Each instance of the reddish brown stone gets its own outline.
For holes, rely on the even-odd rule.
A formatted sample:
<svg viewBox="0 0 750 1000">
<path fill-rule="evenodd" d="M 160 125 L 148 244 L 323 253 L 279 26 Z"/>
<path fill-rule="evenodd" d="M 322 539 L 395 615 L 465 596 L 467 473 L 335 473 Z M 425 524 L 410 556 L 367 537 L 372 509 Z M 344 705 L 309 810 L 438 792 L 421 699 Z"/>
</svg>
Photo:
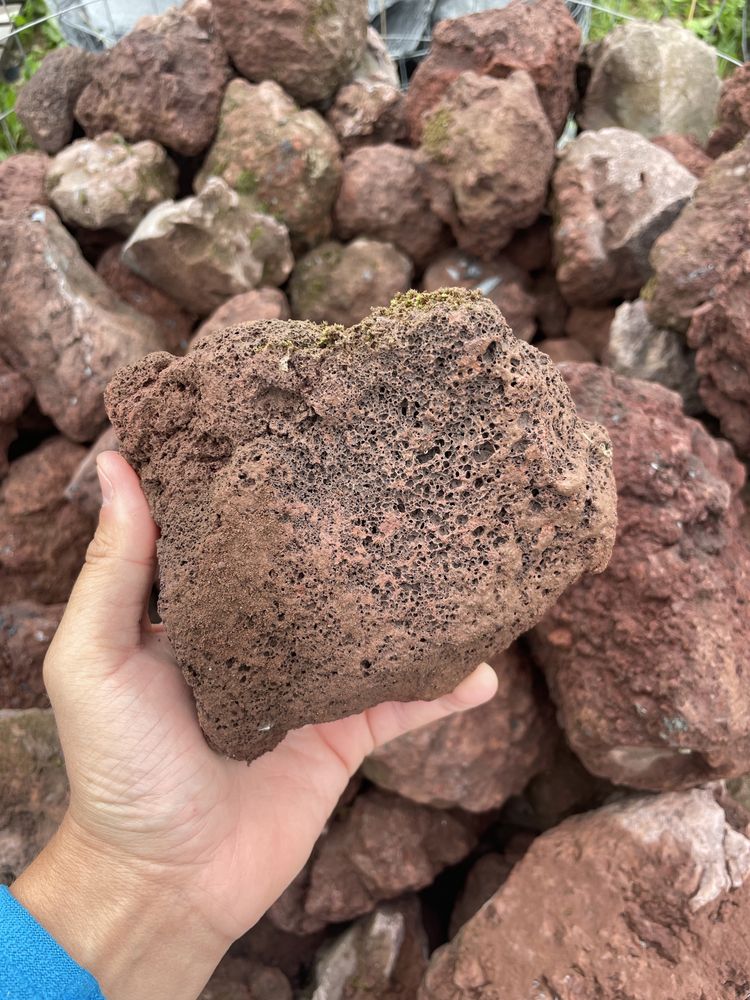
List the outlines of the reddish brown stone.
<svg viewBox="0 0 750 1000">
<path fill-rule="evenodd" d="M 531 778 L 548 763 L 558 733 L 547 701 L 537 687 L 530 663 L 516 646 L 491 660 L 498 676 L 498 692 L 491 701 L 473 710 L 430 724 L 390 742 L 370 755 L 364 766 L 364 774 L 379 786 L 419 803 L 445 808 L 458 807 L 473 812 L 482 812 L 501 807 L 510 796 L 521 792 Z"/>
<path fill-rule="evenodd" d="M 384 82 L 369 80 L 356 80 L 338 90 L 333 104 L 326 114 L 328 122 L 336 134 L 345 153 L 350 153 L 355 149 L 368 143 L 393 143 L 404 141 L 407 135 L 403 93 L 395 86 Z"/>
<path fill-rule="evenodd" d="M 22 709 L 47 706 L 48 702 L 42 677 L 42 667 L 47 648 L 59 624 L 65 605 L 59 604 L 46 606 L 27 601 L 0 606 L 0 708 Z"/>
<path fill-rule="evenodd" d="M 86 450 L 60 437 L 45 440 L 37 449 L 12 462 L 8 476 L 0 487 L 0 592 L 6 602 L 33 600 L 43 603 L 65 602 L 81 566 L 94 526 L 89 516 L 65 500 L 64 491 L 69 478 L 85 454 Z"/>
<path fill-rule="evenodd" d="M 665 789 L 684 787 L 750 770 L 750 696 L 738 680 L 746 660 L 748 623 L 745 606 L 750 596 L 750 549 L 741 532 L 739 494 L 745 475 L 727 443 L 710 437 L 700 423 L 683 415 L 681 397 L 655 384 L 630 380 L 593 365 L 562 366 L 580 415 L 604 422 L 612 438 L 618 493 L 618 538 L 610 565 L 599 578 L 587 578 L 570 588 L 531 634 L 533 652 L 545 673 L 570 745 L 591 772 L 638 788 Z"/>
<path fill-rule="evenodd" d="M 35 74 L 21 88 L 15 104 L 16 114 L 36 146 L 48 153 L 57 153 L 71 141 L 73 134 L 75 105 L 82 91 L 89 82 L 93 69 L 103 57 L 71 45 L 48 52 Z"/>
<path fill-rule="evenodd" d="M 248 959 L 228 956 L 223 959 L 211 979 L 202 992 L 197 1000 L 292 1000 L 292 989 L 288 980 L 280 970 L 268 967 Z"/>
<path fill-rule="evenodd" d="M 160 529 L 161 613 L 177 656 L 195 692 L 201 722 L 212 743 L 234 757 L 252 758 L 276 745 L 289 728 L 347 715 L 384 700 L 435 697 L 450 689 L 479 662 L 527 630 L 579 573 L 606 565 L 615 529 L 609 442 L 598 426 L 579 422 L 560 374 L 546 356 L 513 337 L 494 305 L 477 293 L 455 289 L 445 293 L 408 293 L 352 330 L 268 321 L 218 334 L 181 360 L 159 353 L 117 373 L 108 390 L 108 408 L 125 456 L 138 470 Z"/>
<path fill-rule="evenodd" d="M 581 343 L 593 356 L 598 361 L 602 361 L 607 351 L 609 339 L 609 333 L 615 311 L 613 307 L 591 308 L 576 306 L 571 309 L 566 318 L 564 331 L 566 336 Z"/>
<path fill-rule="evenodd" d="M 564 362 L 590 362 L 594 360 L 590 352 L 584 345 L 577 341 L 566 337 L 545 339 L 534 345 L 546 354 L 557 364 Z"/>
<path fill-rule="evenodd" d="M 740 66 L 724 81 L 719 101 L 717 116 L 717 123 L 709 138 L 707 150 L 711 156 L 716 157 L 736 146 L 750 131 L 750 61 Z"/>
<path fill-rule="evenodd" d="M 700 179 L 712 162 L 711 158 L 696 139 L 692 136 L 673 133 L 655 137 L 651 141 L 657 146 L 670 152 L 676 160 L 696 177 Z"/>
<path fill-rule="evenodd" d="M 581 33 L 564 3 L 558 0 L 514 0 L 508 6 L 440 22 L 435 26 L 430 53 L 422 62 L 413 76 L 407 94 L 407 115 L 413 141 L 420 142 L 424 118 L 440 101 L 451 83 L 463 72 L 469 71 L 502 79 L 517 70 L 526 70 L 533 80 L 543 108 L 556 135 L 562 131 L 575 96 L 575 72 Z"/>
<path fill-rule="evenodd" d="M 16 425 L 23 412 L 33 396 L 33 390 L 30 383 L 21 375 L 14 371 L 0 357 L 0 481 L 8 472 L 7 450 L 16 437 Z"/>
<path fill-rule="evenodd" d="M 215 311 L 197 330 L 190 344 L 191 348 L 195 347 L 200 341 L 223 329 L 262 320 L 287 320 L 290 316 L 289 304 L 285 295 L 280 289 L 267 287 L 255 290 L 232 297 Z"/>
<path fill-rule="evenodd" d="M 521 859 L 534 839 L 531 834 L 516 834 L 510 841 L 502 853 L 488 853 L 479 858 L 470 869 L 451 913 L 449 936 L 454 937 L 458 932 L 504 884 L 514 867 Z"/>
<path fill-rule="evenodd" d="M 96 461 L 99 454 L 107 450 L 118 450 L 118 444 L 115 432 L 111 427 L 107 427 L 96 440 L 75 470 L 65 489 L 65 497 L 72 503 L 78 506 L 93 518 L 97 518 L 101 502 L 101 491 L 97 471 Z"/>
<path fill-rule="evenodd" d="M 50 158 L 42 153 L 21 153 L 9 157 L 0 163 L 0 223 L 18 213 L 23 214 L 31 205 L 47 205 L 46 176 Z"/>
<path fill-rule="evenodd" d="M 547 338 L 561 338 L 565 332 L 565 327 L 569 311 L 569 307 L 562 294 L 553 270 L 545 270 L 535 278 L 533 285 L 533 295 L 535 303 L 535 314 L 541 333 Z"/>
<path fill-rule="evenodd" d="M 319 932 L 305 935 L 287 932 L 277 927 L 266 915 L 246 934 L 232 945 L 231 953 L 241 957 L 248 957 L 262 964 L 280 969 L 294 985 L 301 985 L 313 963 L 316 953 L 325 940 L 325 932 Z"/>
<path fill-rule="evenodd" d="M 526 229 L 520 230 L 516 233 L 505 251 L 507 255 L 518 267 L 529 273 L 543 270 L 552 264 L 552 242 L 551 219 L 541 216 L 536 222 Z"/>
<path fill-rule="evenodd" d="M 524 792 L 522 799 L 516 800 L 518 808 L 514 817 L 512 807 L 508 811 L 509 822 L 517 819 L 520 825 L 540 831 L 545 831 L 556 826 L 572 814 L 587 811 L 602 805 L 617 791 L 611 783 L 588 772 L 566 744 L 565 739 L 561 737 L 550 764 L 532 780 Z"/>
</svg>

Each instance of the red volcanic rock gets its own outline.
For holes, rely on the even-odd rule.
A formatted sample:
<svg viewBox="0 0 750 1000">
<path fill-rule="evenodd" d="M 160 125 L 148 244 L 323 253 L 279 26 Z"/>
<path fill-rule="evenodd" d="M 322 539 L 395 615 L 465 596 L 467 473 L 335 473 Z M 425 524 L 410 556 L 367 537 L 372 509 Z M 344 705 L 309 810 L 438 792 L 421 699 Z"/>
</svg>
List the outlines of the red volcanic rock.
<svg viewBox="0 0 750 1000">
<path fill-rule="evenodd" d="M 547 338 L 555 339 L 564 336 L 569 307 L 562 294 L 555 275 L 552 269 L 544 271 L 536 277 L 533 283 L 532 292 L 535 303 L 535 316 L 541 333 Z"/>
<path fill-rule="evenodd" d="M 515 866 L 519 862 L 534 839 L 532 834 L 516 834 L 509 842 L 502 854 L 496 853 L 485 854 L 472 865 L 456 901 L 451 915 L 449 936 L 453 937 L 503 885 Z"/>
<path fill-rule="evenodd" d="M 97 471 L 96 461 L 99 454 L 107 450 L 118 450 L 118 444 L 115 432 L 111 427 L 107 427 L 96 440 L 75 470 L 65 489 L 65 498 L 85 511 L 93 518 L 97 518 L 101 502 L 101 491 Z"/>
<path fill-rule="evenodd" d="M 746 62 L 743 66 L 739 67 L 724 81 L 719 101 L 716 125 L 709 138 L 707 149 L 709 154 L 714 157 L 730 150 L 740 142 L 750 131 L 750 62 Z"/>
<path fill-rule="evenodd" d="M 537 687 L 530 663 L 516 646 L 492 659 L 498 678 L 498 692 L 491 701 L 477 708 L 428 725 L 398 738 L 375 751 L 365 762 L 364 773 L 372 781 L 413 801 L 444 808 L 459 807 L 471 812 L 482 812 L 501 807 L 510 796 L 520 793 L 527 784 L 548 762 L 558 734 L 548 703 Z"/>
<path fill-rule="evenodd" d="M 700 179 L 712 162 L 711 158 L 697 140 L 693 136 L 674 133 L 655 137 L 651 140 L 653 144 L 671 153 L 678 162 L 695 176 Z"/>
<path fill-rule="evenodd" d="M 516 72 L 506 79 L 496 80 L 469 72 L 461 75 L 451 84 L 441 101 L 425 118 L 421 149 L 432 165 L 431 201 L 434 212 L 451 226 L 459 248 L 483 258 L 491 258 L 510 242 L 515 230 L 528 227 L 536 220 L 546 201 L 548 186 L 554 163 L 554 136 L 539 101 L 531 78 L 526 72 Z"/>
<path fill-rule="evenodd" d="M 0 481 L 8 473 L 7 449 L 17 436 L 16 425 L 26 407 L 33 397 L 33 390 L 29 382 L 21 375 L 14 371 L 0 357 Z"/>
<path fill-rule="evenodd" d="M 47 706 L 48 702 L 42 677 L 42 667 L 47 648 L 59 624 L 65 605 L 61 604 L 45 606 L 28 601 L 0 606 L 0 708 L 22 709 Z"/>
<path fill-rule="evenodd" d="M 515 234 L 511 242 L 507 247 L 505 253 L 518 267 L 527 272 L 541 271 L 552 264 L 552 244 L 551 221 L 548 217 L 540 217 L 536 222 L 526 229 L 520 230 Z"/>
<path fill-rule="evenodd" d="M 86 547 L 93 533 L 94 524 L 88 515 L 64 500 L 64 491 L 69 478 L 85 454 L 85 449 L 60 437 L 46 439 L 37 449 L 12 462 L 8 476 L 0 487 L 0 592 L 6 602 L 33 600 L 43 603 L 54 603 L 66 600 L 83 561 Z"/>
<path fill-rule="evenodd" d="M 542 832 L 556 826 L 572 814 L 587 811 L 602 805 L 615 794 L 623 793 L 606 780 L 595 776 L 586 770 L 561 737 L 550 764 L 531 781 L 523 793 L 523 798 L 515 800 L 508 808 L 508 819 L 513 822 L 513 806 L 517 805 L 516 815 L 521 826 Z"/>
<path fill-rule="evenodd" d="M 585 578 L 567 591 L 531 634 L 533 652 L 546 674 L 569 744 L 590 771 L 620 784 L 652 789 L 678 788 L 750 771 L 750 696 L 738 682 L 748 652 L 746 603 L 750 595 L 750 549 L 740 527 L 743 470 L 728 444 L 710 437 L 699 422 L 683 415 L 681 397 L 656 384 L 631 380 L 592 365 L 571 365 L 561 368 L 582 418 L 602 420 L 611 435 L 618 492 L 618 538 L 609 567 L 599 578 Z"/>
<path fill-rule="evenodd" d="M 108 409 L 125 457 L 137 468 L 160 530 L 161 616 L 197 701 L 200 721 L 212 744 L 232 756 L 251 759 L 276 745 L 288 729 L 357 712 L 382 700 L 428 698 L 447 692 L 479 662 L 529 628 L 579 574 L 606 566 L 614 531 L 614 496 L 608 440 L 599 427 L 578 420 L 566 387 L 549 359 L 513 336 L 492 303 L 478 294 L 457 289 L 440 293 L 409 293 L 349 331 L 303 323 L 266 322 L 219 333 L 181 359 L 157 353 L 118 373 L 108 388 Z"/>
<path fill-rule="evenodd" d="M 566 336 L 581 343 L 593 356 L 598 361 L 602 361 L 607 351 L 609 339 L 609 333 L 615 311 L 613 307 L 590 308 L 577 306 L 571 309 L 566 318 L 564 330 Z"/>
<path fill-rule="evenodd" d="M 24 213 L 31 205 L 47 205 L 46 184 L 46 176 L 50 158 L 42 153 L 21 153 L 9 157 L 0 163 L 0 223 L 18 213 Z"/>
<path fill-rule="evenodd" d="M 292 1000 L 292 989 L 288 980 L 280 970 L 268 967 L 247 958 L 227 956 L 222 961 L 197 1000 Z"/>
<path fill-rule="evenodd" d="M 331 96 L 339 86 L 350 78 L 365 50 L 367 26 L 367 0 L 276 0 L 271 5 L 265 0 L 213 0 L 214 19 L 219 33 L 235 66 L 242 75 L 253 81 L 273 80 L 279 83 L 300 103 L 307 104 L 322 101 Z"/>
<path fill-rule="evenodd" d="M 326 114 L 327 121 L 336 134 L 344 151 L 348 153 L 368 143 L 387 143 L 405 141 L 407 134 L 403 94 L 396 86 L 376 80 L 361 79 L 351 82 L 338 91 L 331 107 Z"/>
<path fill-rule="evenodd" d="M 593 356 L 585 346 L 572 338 L 562 337 L 558 338 L 545 338 L 536 345 L 538 349 L 546 354 L 557 364 L 564 362 L 590 362 L 594 360 Z"/>
<path fill-rule="evenodd" d="M 108 131 L 117 132 L 130 142 L 151 139 L 181 154 L 192 156 L 202 152 L 209 144 L 216 129 L 223 92 L 231 73 L 226 54 L 220 43 L 203 30 L 196 21 L 175 11 L 168 16 L 149 19 L 145 27 L 138 27 L 126 35 L 93 67 L 90 80 L 77 101 L 75 115 L 90 137 Z"/>
<path fill-rule="evenodd" d="M 420 266 L 445 242 L 444 224 L 430 209 L 425 163 L 416 151 L 386 143 L 382 145 L 364 147 L 350 154 L 344 161 L 341 187 L 334 211 L 334 222 L 337 235 L 345 240 L 361 236 L 394 244 Z"/>
<path fill-rule="evenodd" d="M 35 74 L 21 88 L 15 104 L 15 112 L 36 146 L 48 153 L 57 153 L 72 140 L 74 125 L 74 109 L 81 92 L 88 83 L 94 68 L 103 57 L 71 45 L 48 52 Z"/>
<path fill-rule="evenodd" d="M 223 329 L 262 320 L 285 320 L 290 318 L 289 304 L 285 294 L 279 288 L 265 287 L 234 296 L 217 309 L 197 330 L 190 344 L 192 349 L 199 341 Z"/>
<path fill-rule="evenodd" d="M 413 140 L 420 142 L 425 117 L 440 101 L 448 88 L 460 74 L 467 71 L 502 79 L 519 69 L 528 72 L 536 86 L 541 104 L 556 135 L 561 132 L 575 97 L 575 74 L 581 33 L 564 3 L 558 0 L 514 0 L 508 6 L 439 22 L 435 28 L 430 52 L 413 75 L 407 94 L 407 115 Z"/>
<path fill-rule="evenodd" d="M 504 1000 L 508 998 L 602 998 L 680 998 L 684 1000 L 722 1000 L 743 995 L 750 980 L 750 936 L 747 917 L 750 910 L 750 840 L 731 827 L 709 789 L 650 797 L 637 797 L 570 820 L 535 840 L 502 887 L 449 943 L 434 953 L 418 994 L 419 1000 Z"/>
<path fill-rule="evenodd" d="M 423 275 L 422 286 L 428 293 L 442 288 L 457 287 L 478 291 L 485 295 L 499 308 L 514 334 L 522 340 L 531 341 L 536 331 L 536 304 L 530 292 L 530 283 L 528 275 L 503 255 L 486 263 L 454 249 L 446 251 L 430 263 Z"/>
</svg>

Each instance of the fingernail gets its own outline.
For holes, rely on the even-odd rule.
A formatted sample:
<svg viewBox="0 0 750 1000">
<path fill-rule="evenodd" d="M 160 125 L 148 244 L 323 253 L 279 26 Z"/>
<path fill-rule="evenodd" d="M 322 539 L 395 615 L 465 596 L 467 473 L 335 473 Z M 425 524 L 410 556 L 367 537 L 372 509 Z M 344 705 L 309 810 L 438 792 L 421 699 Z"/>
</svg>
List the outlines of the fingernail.
<svg viewBox="0 0 750 1000">
<path fill-rule="evenodd" d="M 114 495 L 114 488 L 112 483 L 100 466 L 97 463 L 97 472 L 99 480 L 102 497 L 102 506 L 106 506 L 111 503 Z"/>
</svg>

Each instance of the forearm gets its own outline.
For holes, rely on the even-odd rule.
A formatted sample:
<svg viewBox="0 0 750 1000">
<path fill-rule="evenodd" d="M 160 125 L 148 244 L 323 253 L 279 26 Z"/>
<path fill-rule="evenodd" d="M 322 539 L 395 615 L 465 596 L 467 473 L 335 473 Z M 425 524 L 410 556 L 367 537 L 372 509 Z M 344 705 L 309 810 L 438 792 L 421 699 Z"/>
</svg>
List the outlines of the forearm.
<svg viewBox="0 0 750 1000">
<path fill-rule="evenodd" d="M 195 1000 L 230 943 L 202 921 L 192 908 L 182 903 L 182 895 L 163 872 L 151 871 L 104 853 L 85 841 L 67 816 L 57 835 L 11 888 L 12 894 L 81 966 L 95 977 L 108 1000 Z"/>
</svg>

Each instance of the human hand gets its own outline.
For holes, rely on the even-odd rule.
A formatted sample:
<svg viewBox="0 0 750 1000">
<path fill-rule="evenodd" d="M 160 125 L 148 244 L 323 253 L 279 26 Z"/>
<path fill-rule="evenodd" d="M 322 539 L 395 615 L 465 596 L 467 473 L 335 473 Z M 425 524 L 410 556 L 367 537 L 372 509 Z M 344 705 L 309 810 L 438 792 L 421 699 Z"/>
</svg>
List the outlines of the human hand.
<svg viewBox="0 0 750 1000">
<path fill-rule="evenodd" d="M 350 776 L 374 748 L 414 728 L 488 700 L 497 688 L 495 672 L 484 663 L 449 696 L 430 702 L 384 703 L 359 715 L 294 731 L 272 752 L 248 764 L 224 758 L 209 748 L 200 730 L 191 694 L 173 657 L 162 626 L 149 624 L 145 611 L 155 572 L 157 531 L 135 473 L 120 455 L 105 451 L 98 460 L 104 499 L 98 529 L 45 662 L 45 679 L 57 721 L 71 788 L 70 807 L 56 837 L 12 887 L 13 893 L 77 961 L 95 976 L 109 999 L 178 1000 L 197 996 L 230 943 L 250 928 L 274 902 L 304 864 Z"/>
</svg>

